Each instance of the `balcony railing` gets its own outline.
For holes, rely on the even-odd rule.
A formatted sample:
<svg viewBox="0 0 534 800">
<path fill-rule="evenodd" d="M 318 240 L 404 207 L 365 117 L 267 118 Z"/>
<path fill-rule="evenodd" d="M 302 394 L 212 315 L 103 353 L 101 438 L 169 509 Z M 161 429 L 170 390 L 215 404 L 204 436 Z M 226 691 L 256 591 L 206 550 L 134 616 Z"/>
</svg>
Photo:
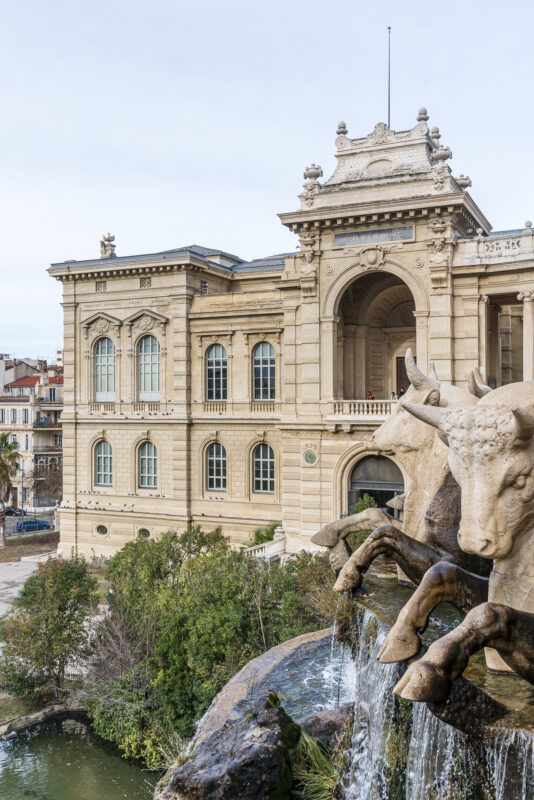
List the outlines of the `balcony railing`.
<svg viewBox="0 0 534 800">
<path fill-rule="evenodd" d="M 227 405 L 225 401 L 207 401 L 203 403 L 203 411 L 206 413 L 213 413 L 220 414 L 224 413 L 227 409 Z"/>
<path fill-rule="evenodd" d="M 114 413 L 115 411 L 115 403 L 111 402 L 95 402 L 89 404 L 89 409 L 91 414 Z"/>
<path fill-rule="evenodd" d="M 34 453 L 40 453 L 61 452 L 62 450 L 62 444 L 45 445 L 43 444 L 35 444 L 33 449 Z"/>
<path fill-rule="evenodd" d="M 250 401 L 249 409 L 251 413 L 275 413 L 275 401 Z"/>
<path fill-rule="evenodd" d="M 45 419 L 40 419 L 38 420 L 34 420 L 33 425 L 34 428 L 61 428 L 63 424 L 59 421 L 56 422 Z"/>
<path fill-rule="evenodd" d="M 133 405 L 133 411 L 139 413 L 157 413 L 160 409 L 160 402 L 154 402 L 142 401 L 140 402 L 135 402 Z"/>
<path fill-rule="evenodd" d="M 367 419 L 369 418 L 384 419 L 392 413 L 396 406 L 398 401 L 394 400 L 343 400 L 334 402 L 331 416 L 352 419 L 356 418 Z"/>
</svg>

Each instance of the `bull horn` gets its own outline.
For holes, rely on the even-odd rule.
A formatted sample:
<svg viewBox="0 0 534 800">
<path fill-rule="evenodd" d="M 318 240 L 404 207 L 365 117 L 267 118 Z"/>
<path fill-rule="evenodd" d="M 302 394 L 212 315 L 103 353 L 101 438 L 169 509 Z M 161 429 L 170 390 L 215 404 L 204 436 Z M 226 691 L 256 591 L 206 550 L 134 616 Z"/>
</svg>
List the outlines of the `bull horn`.
<svg viewBox="0 0 534 800">
<path fill-rule="evenodd" d="M 534 434 L 534 413 L 519 406 L 516 406 L 511 409 L 514 416 L 515 421 L 516 435 L 518 439 L 525 440 L 531 438 Z"/>
<path fill-rule="evenodd" d="M 441 424 L 444 418 L 445 409 L 437 406 L 417 404 L 404 401 L 400 401 L 400 406 L 411 414 L 417 418 L 441 431 Z"/>
<path fill-rule="evenodd" d="M 470 372 L 468 380 L 468 386 L 470 393 L 479 398 L 481 398 L 490 392 L 491 388 L 485 384 L 479 371 L 478 368 Z"/>
<path fill-rule="evenodd" d="M 411 384 L 417 389 L 439 389 L 439 381 L 427 376 L 417 367 L 413 353 L 411 348 L 408 348 L 405 357 L 405 365 L 407 374 Z"/>
<path fill-rule="evenodd" d="M 431 362 L 430 364 L 429 377 L 434 380 L 439 381 L 436 370 L 434 362 Z"/>
</svg>

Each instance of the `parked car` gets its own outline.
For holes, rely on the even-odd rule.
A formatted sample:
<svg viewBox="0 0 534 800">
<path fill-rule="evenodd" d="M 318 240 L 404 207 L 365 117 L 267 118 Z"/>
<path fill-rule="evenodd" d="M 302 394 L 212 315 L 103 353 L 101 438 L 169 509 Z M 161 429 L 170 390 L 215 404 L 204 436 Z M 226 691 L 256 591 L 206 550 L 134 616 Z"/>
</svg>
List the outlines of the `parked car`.
<svg viewBox="0 0 534 800">
<path fill-rule="evenodd" d="M 6 506 L 4 510 L 5 510 L 6 517 L 7 516 L 22 516 L 22 509 L 18 507 L 10 506 Z"/>
<path fill-rule="evenodd" d="M 16 528 L 17 531 L 26 531 L 45 530 L 49 530 L 51 526 L 48 522 L 40 520 L 33 518 L 24 518 L 17 523 Z"/>
</svg>

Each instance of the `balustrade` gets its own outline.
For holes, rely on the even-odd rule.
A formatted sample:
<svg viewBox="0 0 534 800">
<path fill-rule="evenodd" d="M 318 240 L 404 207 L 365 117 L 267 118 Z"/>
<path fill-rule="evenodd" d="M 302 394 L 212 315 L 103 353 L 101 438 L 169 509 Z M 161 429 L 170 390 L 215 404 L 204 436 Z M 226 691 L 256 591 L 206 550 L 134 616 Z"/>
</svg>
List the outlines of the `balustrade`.
<svg viewBox="0 0 534 800">
<path fill-rule="evenodd" d="M 375 417 L 384 418 L 390 415 L 398 402 L 394 400 L 351 400 L 335 401 L 333 404 L 333 416 L 354 417 Z"/>
</svg>

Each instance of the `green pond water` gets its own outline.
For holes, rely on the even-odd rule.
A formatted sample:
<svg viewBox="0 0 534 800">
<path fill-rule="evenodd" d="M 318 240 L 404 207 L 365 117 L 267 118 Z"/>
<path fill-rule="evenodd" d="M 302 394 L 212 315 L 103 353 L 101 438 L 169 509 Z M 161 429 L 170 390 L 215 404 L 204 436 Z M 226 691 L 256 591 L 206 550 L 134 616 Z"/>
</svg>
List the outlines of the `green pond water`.
<svg viewBox="0 0 534 800">
<path fill-rule="evenodd" d="M 159 776 L 123 759 L 118 751 L 91 733 L 85 725 L 71 720 L 43 725 L 23 733 L 8 741 L 0 742 L 0 799 L 6 800 L 151 800 Z"/>
</svg>

